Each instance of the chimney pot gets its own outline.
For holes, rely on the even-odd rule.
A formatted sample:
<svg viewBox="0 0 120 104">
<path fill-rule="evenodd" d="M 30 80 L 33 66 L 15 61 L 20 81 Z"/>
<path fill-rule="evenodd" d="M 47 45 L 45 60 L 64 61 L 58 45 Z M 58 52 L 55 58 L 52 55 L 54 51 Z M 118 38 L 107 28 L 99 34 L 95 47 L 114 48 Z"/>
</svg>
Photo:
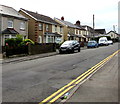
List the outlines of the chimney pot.
<svg viewBox="0 0 120 104">
<path fill-rule="evenodd" d="M 80 20 L 76 21 L 76 25 L 80 26 L 80 21 L 78 21 Z"/>
<path fill-rule="evenodd" d="M 64 17 L 62 15 L 61 20 L 65 21 L 64 20 Z"/>
</svg>

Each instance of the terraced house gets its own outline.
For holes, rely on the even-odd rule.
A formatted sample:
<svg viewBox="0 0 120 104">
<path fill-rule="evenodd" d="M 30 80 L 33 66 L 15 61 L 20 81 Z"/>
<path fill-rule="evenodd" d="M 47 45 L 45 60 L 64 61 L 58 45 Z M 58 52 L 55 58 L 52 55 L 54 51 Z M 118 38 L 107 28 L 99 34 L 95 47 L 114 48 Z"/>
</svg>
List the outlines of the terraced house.
<svg viewBox="0 0 120 104">
<path fill-rule="evenodd" d="M 1 45 L 4 46 L 5 44 L 5 39 L 12 38 L 16 38 L 16 35 L 20 34 L 21 35 L 22 35 L 25 40 L 28 36 L 28 19 L 19 13 L 14 8 L 3 5 L 0 5 L 0 33 Z"/>
<path fill-rule="evenodd" d="M 82 30 L 85 31 L 85 29 L 80 26 L 76 25 L 74 25 L 74 24 L 64 20 L 64 17 L 61 17 L 61 19 L 55 18 L 54 19 L 54 20 L 63 26 L 63 32 L 64 36 L 63 39 L 66 40 L 78 40 L 79 42 L 84 41 L 85 36 L 82 35 L 84 34 L 80 34 L 83 32 L 81 32 Z"/>
<path fill-rule="evenodd" d="M 76 34 L 78 35 L 80 43 L 81 41 L 85 42 L 89 40 L 88 39 L 86 36 L 86 31 L 81 25 L 80 21 L 79 20 L 75 22 L 77 23 L 75 24 L 78 28 L 76 30 Z"/>
<path fill-rule="evenodd" d="M 82 25 L 82 26 L 86 31 L 85 37 L 87 37 L 87 41 L 88 41 L 92 38 L 95 37 L 93 36 L 97 34 L 93 28 L 87 25 Z"/>
<path fill-rule="evenodd" d="M 29 37 L 28 35 L 29 39 L 30 39 L 37 43 L 58 43 L 62 41 L 63 34 L 62 25 L 61 25 L 55 21 L 51 18 L 47 16 L 39 14 L 36 12 L 37 13 L 30 11 L 26 10 L 21 8 L 19 12 L 20 13 L 25 16 L 25 17 L 29 19 L 28 24 L 28 31 Z"/>
</svg>

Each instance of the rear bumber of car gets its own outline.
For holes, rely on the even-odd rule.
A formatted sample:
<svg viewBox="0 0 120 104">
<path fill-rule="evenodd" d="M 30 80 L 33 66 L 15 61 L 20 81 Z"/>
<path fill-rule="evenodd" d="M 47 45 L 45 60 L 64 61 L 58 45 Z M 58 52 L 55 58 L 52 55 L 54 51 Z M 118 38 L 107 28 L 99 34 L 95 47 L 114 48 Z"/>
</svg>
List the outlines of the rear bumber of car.
<svg viewBox="0 0 120 104">
<path fill-rule="evenodd" d="M 103 46 L 110 45 L 108 43 L 99 43 L 99 46 Z"/>
<path fill-rule="evenodd" d="M 87 47 L 89 48 L 93 48 L 94 46 L 94 48 L 99 46 L 97 45 L 99 44 L 88 44 Z"/>
<path fill-rule="evenodd" d="M 95 47 L 95 45 L 89 45 L 86 47 L 91 48 Z"/>
</svg>

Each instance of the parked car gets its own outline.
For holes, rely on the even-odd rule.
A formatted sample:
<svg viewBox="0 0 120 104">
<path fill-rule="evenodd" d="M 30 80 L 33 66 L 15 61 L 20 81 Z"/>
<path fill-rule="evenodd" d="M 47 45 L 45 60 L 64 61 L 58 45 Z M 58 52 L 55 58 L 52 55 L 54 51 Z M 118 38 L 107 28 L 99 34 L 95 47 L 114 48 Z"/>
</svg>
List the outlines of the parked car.
<svg viewBox="0 0 120 104">
<path fill-rule="evenodd" d="M 114 43 L 113 42 L 112 40 L 108 40 L 108 42 L 109 45 Z"/>
<path fill-rule="evenodd" d="M 99 43 L 98 41 L 99 45 L 109 45 L 108 42 L 108 41 L 106 37 L 103 37 L 99 38 Z"/>
<path fill-rule="evenodd" d="M 99 46 L 97 42 L 93 40 L 92 41 L 88 41 L 87 48 L 93 48 L 94 46 L 94 48 Z"/>
<path fill-rule="evenodd" d="M 79 50 L 77 51 L 80 52 L 80 45 L 78 41 L 74 40 L 68 40 L 70 41 L 66 41 L 60 46 L 59 51 L 59 53 L 67 52 L 72 53 L 70 52 L 74 53 L 75 50 Z"/>
</svg>

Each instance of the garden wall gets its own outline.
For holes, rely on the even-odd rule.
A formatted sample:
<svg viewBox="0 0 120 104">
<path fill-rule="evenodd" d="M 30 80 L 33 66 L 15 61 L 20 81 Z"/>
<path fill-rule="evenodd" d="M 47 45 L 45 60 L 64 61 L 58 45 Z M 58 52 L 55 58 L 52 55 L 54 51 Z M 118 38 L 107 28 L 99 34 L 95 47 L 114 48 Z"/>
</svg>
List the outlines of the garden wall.
<svg viewBox="0 0 120 104">
<path fill-rule="evenodd" d="M 54 43 L 44 43 L 40 44 L 34 44 L 36 45 L 29 44 L 28 47 L 28 52 L 30 55 L 43 53 L 54 52 L 56 51 L 56 44 Z"/>
<path fill-rule="evenodd" d="M 6 58 L 7 57 L 14 55 L 24 54 L 28 55 L 26 54 L 30 55 L 41 54 L 42 53 L 55 52 L 57 47 L 59 47 L 58 44 L 54 43 L 42 43 L 40 44 L 36 44 L 32 45 L 34 44 L 29 44 L 24 46 L 16 47 L 12 48 L 14 47 L 2 47 L 2 53 L 5 53 L 6 54 Z"/>
</svg>

